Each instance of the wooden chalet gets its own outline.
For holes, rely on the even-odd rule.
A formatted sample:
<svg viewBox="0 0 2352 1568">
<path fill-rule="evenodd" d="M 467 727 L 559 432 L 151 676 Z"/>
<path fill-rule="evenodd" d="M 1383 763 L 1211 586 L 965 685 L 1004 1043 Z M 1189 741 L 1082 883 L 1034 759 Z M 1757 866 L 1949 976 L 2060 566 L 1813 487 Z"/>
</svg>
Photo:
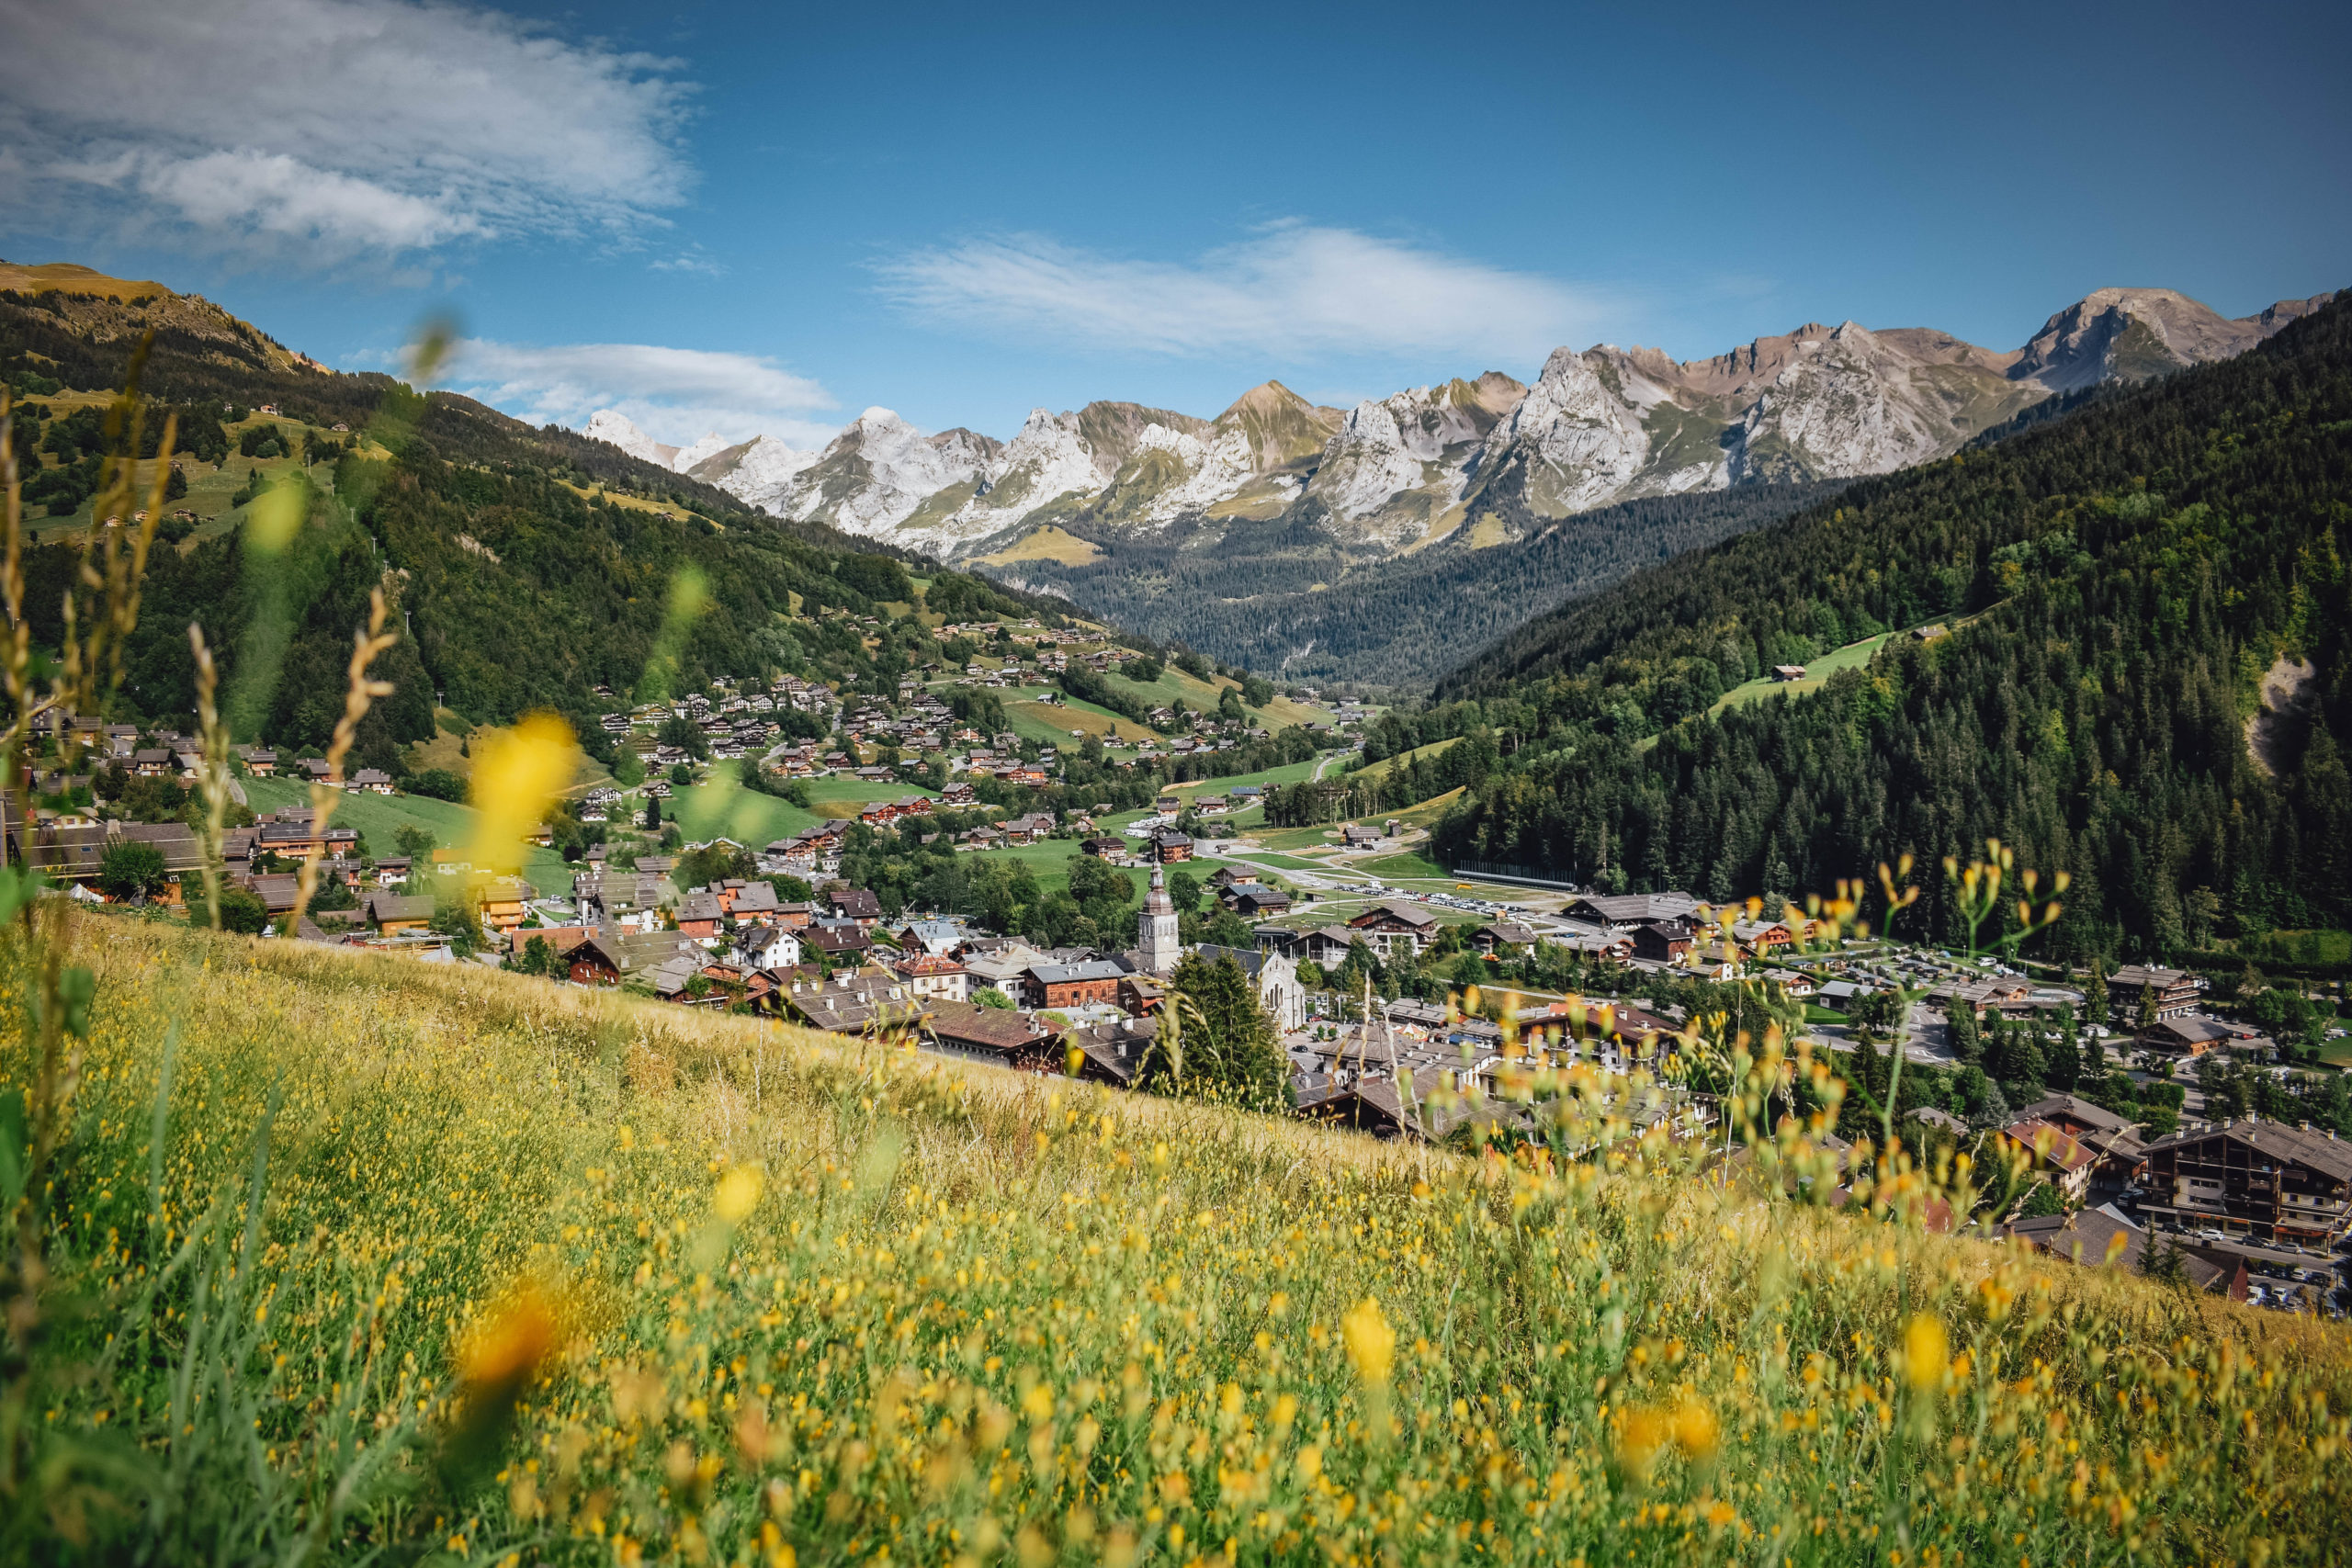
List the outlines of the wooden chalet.
<svg viewBox="0 0 2352 1568">
<path fill-rule="evenodd" d="M 2155 1022 L 2190 1013 L 2199 1006 L 2207 983 L 2203 976 L 2158 966 L 2135 964 L 2122 967 L 2107 981 L 2111 1008 L 2117 1017 L 2139 1021 L 2148 998 L 2153 994 Z"/>
<path fill-rule="evenodd" d="M 2148 1145 L 2142 1163 L 2143 1213 L 2166 1217 L 2185 1228 L 2212 1227 L 2232 1235 L 2298 1247 L 2328 1250 L 2352 1234 L 2352 1142 L 2302 1127 L 2248 1116 L 2195 1132 L 2181 1133 Z"/>
</svg>

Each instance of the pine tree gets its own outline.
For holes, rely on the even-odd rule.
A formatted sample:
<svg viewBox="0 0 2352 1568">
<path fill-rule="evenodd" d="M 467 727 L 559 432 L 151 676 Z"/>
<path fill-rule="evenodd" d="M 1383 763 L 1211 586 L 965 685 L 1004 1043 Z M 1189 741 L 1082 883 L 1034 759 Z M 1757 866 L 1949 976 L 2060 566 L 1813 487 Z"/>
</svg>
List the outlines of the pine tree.
<svg viewBox="0 0 2352 1568">
<path fill-rule="evenodd" d="M 2048 1051 L 2044 1081 L 2051 1089 L 2064 1092 L 2073 1092 L 2082 1081 L 2083 1065 L 2076 1028 L 2071 1007 L 2062 1007 L 2059 1011 L 2056 1038 Z"/>
<path fill-rule="evenodd" d="M 1955 1056 L 1962 1063 L 1972 1066 L 1980 1062 L 1984 1055 L 1984 1046 L 1973 1008 L 1964 1000 L 1955 1000 L 1948 1010 L 1948 1020 L 1951 1046 Z"/>
<path fill-rule="evenodd" d="M 1253 1110 L 1286 1111 L 1291 1103 L 1288 1066 L 1273 1021 L 1261 1002 L 1255 987 L 1228 953 L 1211 961 L 1191 953 L 1181 961 L 1173 977 L 1171 1005 L 1183 1007 L 1178 1021 L 1182 1061 L 1180 1082 L 1173 1061 L 1156 1045 L 1144 1075 L 1150 1087 L 1160 1091 L 1216 1098 Z"/>
</svg>

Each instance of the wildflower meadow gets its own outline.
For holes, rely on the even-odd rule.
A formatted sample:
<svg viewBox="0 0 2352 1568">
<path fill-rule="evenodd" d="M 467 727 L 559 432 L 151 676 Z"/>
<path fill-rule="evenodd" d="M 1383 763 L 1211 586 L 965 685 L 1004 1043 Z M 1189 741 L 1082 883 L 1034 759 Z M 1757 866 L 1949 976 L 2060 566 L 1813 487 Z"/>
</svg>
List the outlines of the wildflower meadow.
<svg viewBox="0 0 2352 1568">
<path fill-rule="evenodd" d="M 1919 1227 L 1896 1205 L 1831 1207 L 1699 1168 L 1679 1144 L 1626 1134 L 1582 1161 L 1386 1144 L 1257 1113 L 1099 1090 L 516 977 L 96 917 L 64 937 L 96 981 L 47 1208 L 49 1279 L 6 1371 L 6 1559 L 982 1563 L 1486 1561 L 1848 1562 L 2327 1562 L 2340 1550 L 2352 1361 L 2342 1331 Z M 21 1089 L 37 1064 L 13 1041 L 0 1056 L 0 1089 Z"/>
</svg>

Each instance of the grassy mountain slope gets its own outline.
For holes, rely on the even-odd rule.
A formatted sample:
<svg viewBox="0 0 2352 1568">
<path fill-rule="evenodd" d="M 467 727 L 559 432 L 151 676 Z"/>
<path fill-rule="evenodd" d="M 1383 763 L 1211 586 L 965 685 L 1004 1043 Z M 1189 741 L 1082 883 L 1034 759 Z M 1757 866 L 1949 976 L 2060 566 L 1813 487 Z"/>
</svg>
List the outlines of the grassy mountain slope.
<svg viewBox="0 0 2352 1568">
<path fill-rule="evenodd" d="M 2352 603 L 2344 566 L 2352 545 L 2352 312 L 2340 303 L 2310 316 L 2248 355 L 2108 397 L 1989 447 L 1853 488 L 1794 518 L 1645 573 L 1521 628 L 1442 683 L 1439 696 L 1468 705 L 1419 725 L 1508 721 L 1528 742 L 1436 835 L 1449 855 L 1542 865 L 1613 886 L 1689 886 L 1710 896 L 1792 894 L 1826 886 L 1898 852 L 1966 856 L 1990 834 L 2016 844 L 2025 863 L 2070 869 L 2076 882 L 2060 948 L 2162 952 L 2240 929 L 2341 924 L 2352 918 L 2352 793 L 2343 757 L 2352 735 Z M 1867 669 L 1836 674 L 1817 694 L 1699 716 L 1741 681 L 1877 632 L 1949 619 L 1956 628 L 1939 641 L 1893 638 Z M 2279 660 L 2312 664 L 2303 700 L 2266 723 L 2284 742 L 2259 762 L 2247 747 L 2264 675 Z M 1952 917 L 1937 889 L 1916 919 L 1943 935 Z"/>
<path fill-rule="evenodd" d="M 956 1549 L 1027 1562 L 1882 1562 L 1894 1532 L 1911 1561 L 2322 1562 L 2338 1544 L 2352 1362 L 2340 1332 L 2084 1269 L 1689 1179 L 1655 1145 L 1565 1168 L 1398 1147 L 1300 1123 L 887 1052 L 503 975 L 91 919 L 78 941 L 97 982 L 85 1072 L 58 1174 L 38 1453 L 37 1483 L 8 1495 L 10 1560 L 144 1544 L 163 1561 L 244 1556 L 556 1562 L 905 1560 Z M 13 1032 L 0 1052 L 0 1089 L 28 1087 L 30 1063 Z M 204 1399 L 173 1403 L 182 1367 Z M 102 1474 L 109 1507 L 73 1483 Z"/>
<path fill-rule="evenodd" d="M 692 568 L 707 585 L 709 602 L 676 651 L 683 679 L 779 669 L 848 680 L 872 665 L 854 630 L 816 620 L 827 606 L 862 614 L 907 593 L 906 552 L 758 513 L 722 491 L 554 425 L 536 429 L 454 393 L 419 397 L 388 378 L 324 371 L 205 300 L 48 270 L 41 294 L 0 293 L 0 380 L 101 391 L 119 384 L 152 333 L 141 386 L 191 421 L 214 418 L 215 399 L 245 409 L 277 404 L 274 425 L 299 449 L 310 439 L 349 449 L 313 464 L 275 460 L 266 473 L 289 486 L 303 524 L 282 548 L 256 547 L 242 510 L 151 559 L 141 625 L 126 653 L 125 695 L 146 716 L 173 720 L 192 710 L 194 672 L 186 628 L 197 620 L 223 658 L 230 711 L 241 734 L 302 747 L 322 743 L 342 706 L 343 667 L 370 588 L 383 586 L 407 634 L 381 669 L 400 693 L 368 718 L 361 751 L 368 765 L 389 766 L 397 744 L 432 738 L 434 694 L 464 718 L 489 723 L 546 706 L 586 721 L 597 682 L 628 692 L 648 667 L 678 572 Z M 56 637 L 62 594 L 78 569 L 79 536 L 65 536 L 28 553 L 29 606 L 37 637 Z M 971 578 L 944 573 L 933 586 L 933 608 L 1058 612 Z M 67 458 L 40 450 L 66 413 L 30 399 L 51 419 L 19 418 L 18 453 L 56 470 Z M 182 460 L 202 484 L 220 466 L 258 467 L 232 447 Z"/>
</svg>

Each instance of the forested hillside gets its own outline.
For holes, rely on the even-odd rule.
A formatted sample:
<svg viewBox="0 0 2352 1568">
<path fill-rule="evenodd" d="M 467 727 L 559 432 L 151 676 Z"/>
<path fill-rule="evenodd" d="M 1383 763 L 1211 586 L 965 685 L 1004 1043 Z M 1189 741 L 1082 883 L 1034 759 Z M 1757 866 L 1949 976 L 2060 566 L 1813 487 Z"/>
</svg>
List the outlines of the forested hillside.
<svg viewBox="0 0 2352 1568">
<path fill-rule="evenodd" d="M 68 475 L 64 458 L 39 470 L 51 434 L 81 422 L 92 468 L 108 441 L 91 408 L 68 417 L 37 400 L 120 386 L 138 363 L 140 386 L 157 400 L 142 446 L 152 456 L 165 411 L 180 414 L 187 462 L 222 461 L 221 405 L 275 405 L 304 451 L 331 455 L 280 479 L 296 525 L 282 543 L 258 537 L 243 513 L 232 530 L 158 547 L 150 559 L 141 617 L 126 654 L 123 694 L 140 716 L 165 721 L 189 715 L 196 700 L 188 625 L 198 622 L 223 662 L 226 709 L 239 736 L 300 748 L 322 745 L 340 714 L 350 641 L 373 587 L 384 586 L 405 636 L 377 665 L 398 690 L 364 721 L 358 760 L 398 773 L 398 744 L 434 735 L 435 697 L 467 721 L 500 723 L 535 707 L 565 712 L 594 748 L 597 683 L 627 694 L 647 671 L 682 570 L 699 576 L 705 603 L 672 652 L 683 681 L 777 670 L 850 682 L 904 669 L 905 652 L 870 649 L 849 617 L 914 595 L 908 553 L 760 514 L 727 494 L 556 426 L 534 429 L 459 396 L 415 394 L 390 378 L 320 370 L 206 301 L 167 293 L 131 299 L 55 292 L 0 295 L 0 377 L 30 400 L 16 423 L 20 459 L 37 469 L 27 488 Z M 57 641 L 63 595 L 80 570 L 81 543 L 70 534 L 27 552 L 28 605 L 37 639 Z M 1057 618 L 1057 607 L 960 573 L 935 574 L 928 603 L 951 615 L 1001 610 Z"/>
<path fill-rule="evenodd" d="M 1431 681 L 1501 635 L 1575 595 L 1596 591 L 1646 565 L 1737 536 L 1844 487 L 1833 483 L 1764 486 L 1634 501 L 1549 522 L 1518 508 L 1509 541 L 1483 547 L 1451 542 L 1415 554 L 1365 562 L 1353 558 L 1311 519 L 1277 528 L 1247 545 L 1178 533 L 1143 537 L 1106 532 L 1092 541 L 1100 555 L 1085 566 L 1026 559 L 1006 571 L 1026 584 L 1046 588 L 1155 639 L 1190 645 L 1217 660 L 1292 678 L 1412 686 Z M 1517 491 L 1494 502 L 1517 506 Z"/>
<path fill-rule="evenodd" d="M 1966 857 L 1997 834 L 2029 864 L 2073 872 L 2070 913 L 2050 939 L 2059 949 L 2159 953 L 2232 932 L 2352 919 L 2351 686 L 2352 311 L 2338 303 L 2244 356 L 2109 398 L 1985 449 L 1853 487 L 1831 504 L 1647 572 L 1523 628 L 1442 683 L 1439 706 L 1397 728 L 1392 747 L 1491 725 L 1509 728 L 1509 754 L 1436 829 L 1446 856 L 1532 865 L 1611 887 L 1688 886 L 1709 897 L 1803 895 L 1903 852 Z M 1710 709 L 1735 684 L 1860 637 L 1933 622 L 1949 636 L 1891 638 L 1867 667 L 1837 673 L 1817 694 Z M 1933 876 L 1913 929 L 1944 935 L 1955 919 Z"/>
</svg>

